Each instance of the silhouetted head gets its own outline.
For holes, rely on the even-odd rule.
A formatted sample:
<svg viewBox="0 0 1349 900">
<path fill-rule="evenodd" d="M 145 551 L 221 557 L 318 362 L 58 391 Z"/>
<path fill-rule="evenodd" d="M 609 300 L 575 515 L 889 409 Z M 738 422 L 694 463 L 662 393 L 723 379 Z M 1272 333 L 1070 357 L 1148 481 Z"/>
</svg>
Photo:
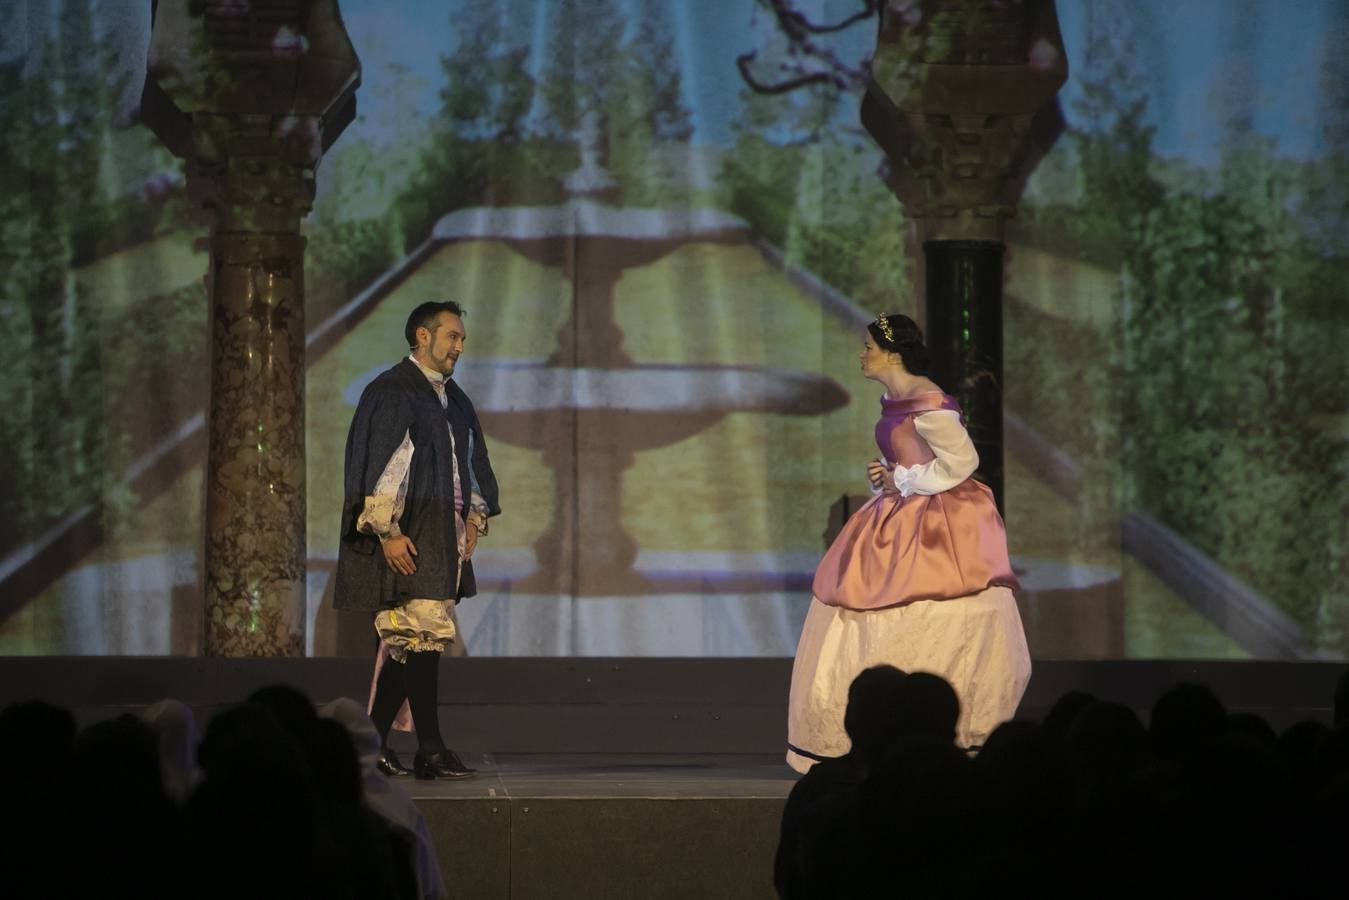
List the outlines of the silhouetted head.
<svg viewBox="0 0 1349 900">
<path fill-rule="evenodd" d="M 243 896 L 265 884 L 268 896 L 307 896 L 314 875 L 313 848 L 316 837 L 316 792 L 307 753 L 281 724 L 271 710 L 260 703 L 244 703 L 216 714 L 208 723 L 197 754 L 204 777 L 193 791 L 186 808 L 189 837 L 188 870 L 211 873 L 209 884 L 201 889 L 202 897 Z M 246 852 L 239 852 L 241 836 L 246 836 Z"/>
<path fill-rule="evenodd" d="M 248 772 L 267 770 L 275 773 L 277 777 L 307 779 L 307 769 L 302 745 L 279 721 L 270 708 L 258 703 L 244 703 L 217 713 L 208 722 L 197 751 L 198 764 L 208 778 L 225 770 Z"/>
<path fill-rule="evenodd" d="M 1205 752 L 1223 735 L 1227 725 L 1227 715 L 1221 703 L 1207 686 L 1193 683 L 1179 683 L 1160 696 L 1152 708 L 1149 731 L 1153 751 L 1160 760 L 1180 760 Z"/>
<path fill-rule="evenodd" d="M 63 887 L 87 878 L 88 893 L 109 896 L 162 897 L 181 896 L 182 882 L 181 862 L 185 845 L 182 823 L 166 791 L 161 777 L 158 734 L 147 724 L 131 713 L 88 726 L 77 738 L 71 764 L 70 796 L 71 808 L 65 811 L 71 832 L 61 838 L 81 847 L 78 867 L 50 874 Z"/>
<path fill-rule="evenodd" d="M 178 700 L 164 699 L 142 710 L 140 716 L 158 735 L 161 771 L 166 791 L 174 800 L 180 802 L 186 799 L 194 780 L 196 767 L 195 758 L 198 736 L 195 715 L 190 707 Z"/>
<path fill-rule="evenodd" d="M 1248 818 L 1254 813 L 1258 819 L 1272 820 L 1275 808 L 1287 792 L 1287 774 L 1278 756 L 1275 741 L 1247 733 L 1229 733 L 1215 741 L 1206 755 L 1193 761 L 1190 768 L 1208 783 L 1219 787 L 1215 793 L 1224 798 L 1217 804 L 1209 804 L 1220 809 L 1226 807 L 1228 816 Z"/>
<path fill-rule="evenodd" d="M 960 711 L 959 699 L 949 682 L 940 676 L 931 673 L 915 672 L 908 675 L 902 686 L 902 711 L 901 732 L 902 736 L 925 736 L 948 742 L 954 742 L 956 726 Z"/>
<path fill-rule="evenodd" d="M 1049 745 L 1042 726 L 1032 722 L 1022 721 L 1009 721 L 1001 724 L 994 730 L 976 758 L 977 768 L 987 772 L 1011 773 L 1023 771 L 1033 766 L 1035 760 L 1047 754 Z"/>
<path fill-rule="evenodd" d="M 1330 732 L 1330 728 L 1320 721 L 1304 720 L 1285 729 L 1278 737 L 1277 752 L 1285 769 L 1291 777 L 1295 797 L 1302 797 L 1311 786 L 1314 778 L 1315 764 L 1317 752 L 1325 736 Z"/>
<path fill-rule="evenodd" d="M 1349 727 L 1349 667 L 1346 667 L 1341 673 L 1335 688 L 1333 705 L 1335 726 L 1340 728 Z"/>
<path fill-rule="evenodd" d="M 1277 734 L 1273 728 L 1264 718 L 1252 713 L 1232 713 L 1227 716 L 1226 735 L 1241 735 L 1268 747 L 1273 748 L 1277 742 Z"/>
<path fill-rule="evenodd" d="M 965 753 L 949 742 L 929 735 L 912 735 L 901 738 L 882 759 L 863 784 L 863 804 L 889 817 L 903 811 L 947 815 L 973 787 L 973 764 Z M 902 831 L 926 830 L 933 824 L 927 816 L 900 815 L 892 820 Z"/>
<path fill-rule="evenodd" d="M 968 864 L 971 853 L 970 843 L 959 836 L 970 834 L 971 824 L 977 820 L 977 796 L 974 763 L 948 739 L 918 735 L 902 737 L 872 771 L 859 789 L 857 815 L 860 835 L 855 862 L 866 890 L 852 892 L 849 896 L 901 896 L 929 897 L 964 896 L 952 888 L 962 874 L 958 868 L 962 859 Z"/>
<path fill-rule="evenodd" d="M 1051 819 L 1061 813 L 1061 806 L 1067 798 L 1067 773 L 1059 741 L 1053 738 L 1038 724 L 1025 721 L 1009 721 L 997 726 L 974 760 L 985 797 L 987 811 L 1008 827 L 1018 827 Z"/>
<path fill-rule="evenodd" d="M 1120 786 L 1150 762 L 1147 732 L 1137 714 L 1130 708 L 1119 703 L 1096 701 L 1081 710 L 1067 733 L 1065 747 L 1068 761 L 1080 787 L 1089 790 Z"/>
<path fill-rule="evenodd" d="M 272 684 L 256 690 L 247 698 L 247 702 L 259 705 L 269 710 L 281 726 L 294 737 L 303 741 L 318 719 L 317 711 L 311 699 L 296 688 L 283 684 Z"/>
<path fill-rule="evenodd" d="M 0 779 L 20 778 L 45 783 L 64 776 L 77 734 L 76 720 L 69 710 L 44 701 L 33 700 L 9 704 L 0 711 Z"/>
<path fill-rule="evenodd" d="M 320 716 L 338 722 L 349 733 L 364 775 L 377 775 L 382 779 L 375 767 L 381 751 L 381 740 L 378 732 L 366 710 L 365 705 L 349 698 L 338 698 L 320 707 L 318 711 Z"/>
<path fill-rule="evenodd" d="M 1323 783 L 1328 784 L 1333 780 L 1349 778 L 1349 727 L 1339 727 L 1326 731 L 1317 747 L 1313 761 L 1315 777 Z"/>
<path fill-rule="evenodd" d="M 82 732 L 76 741 L 73 760 L 75 770 L 88 787 L 96 787 L 101 790 L 115 789 L 117 793 L 147 797 L 166 796 L 160 771 L 159 738 L 153 728 L 133 715 L 128 714 L 91 725 Z"/>
<path fill-rule="evenodd" d="M 850 684 L 844 720 L 844 728 L 852 743 L 852 751 L 865 760 L 874 760 L 885 751 L 901 733 L 903 710 L 903 686 L 907 676 L 903 671 L 888 665 L 879 665 L 864 670 Z"/>
<path fill-rule="evenodd" d="M 1070 690 L 1061 696 L 1054 704 L 1044 718 L 1043 725 L 1045 730 L 1053 739 L 1062 741 L 1081 711 L 1093 703 L 1097 702 L 1097 698 L 1092 694 L 1078 690 Z"/>
<path fill-rule="evenodd" d="M 343 806 L 354 808 L 360 804 L 362 795 L 360 766 L 352 737 L 341 723 L 326 718 L 318 720 L 311 737 L 311 756 L 316 792 L 328 801 Z"/>
</svg>

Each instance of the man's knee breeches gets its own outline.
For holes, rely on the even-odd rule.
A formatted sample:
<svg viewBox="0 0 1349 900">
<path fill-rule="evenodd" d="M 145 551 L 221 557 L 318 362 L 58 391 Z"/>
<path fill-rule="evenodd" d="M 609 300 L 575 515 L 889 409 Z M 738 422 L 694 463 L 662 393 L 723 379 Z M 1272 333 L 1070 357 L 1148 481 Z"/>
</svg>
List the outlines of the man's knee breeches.
<svg viewBox="0 0 1349 900">
<path fill-rule="evenodd" d="M 452 601 L 413 599 L 396 608 L 382 610 L 375 616 L 374 628 L 388 647 L 391 657 L 400 662 L 405 662 L 407 653 L 429 651 L 442 652 L 457 638 L 457 630 L 451 612 Z"/>
</svg>

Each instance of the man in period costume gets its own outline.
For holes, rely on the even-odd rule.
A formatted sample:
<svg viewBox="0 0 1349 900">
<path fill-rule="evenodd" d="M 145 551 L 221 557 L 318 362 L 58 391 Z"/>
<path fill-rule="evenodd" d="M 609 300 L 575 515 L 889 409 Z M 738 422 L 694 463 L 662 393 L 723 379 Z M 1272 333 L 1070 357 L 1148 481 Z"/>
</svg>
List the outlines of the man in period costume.
<svg viewBox="0 0 1349 900">
<path fill-rule="evenodd" d="M 413 310 L 404 329 L 411 355 L 375 378 L 363 392 L 350 428 L 345 452 L 344 509 L 333 603 L 338 609 L 370 610 L 380 642 L 379 666 L 370 713 L 382 739 L 381 770 L 390 775 L 409 774 L 387 744 L 388 732 L 405 701 L 409 707 L 419 743 L 412 771 L 420 778 L 461 778 L 477 774 L 444 745 L 439 730 L 437 689 L 440 654 L 460 638 L 453 615 L 454 603 L 477 592 L 471 558 L 480 535 L 486 534 L 488 517 L 499 514 L 497 485 L 474 406 L 451 377 L 466 337 L 462 308 L 455 302 L 427 302 Z"/>
</svg>

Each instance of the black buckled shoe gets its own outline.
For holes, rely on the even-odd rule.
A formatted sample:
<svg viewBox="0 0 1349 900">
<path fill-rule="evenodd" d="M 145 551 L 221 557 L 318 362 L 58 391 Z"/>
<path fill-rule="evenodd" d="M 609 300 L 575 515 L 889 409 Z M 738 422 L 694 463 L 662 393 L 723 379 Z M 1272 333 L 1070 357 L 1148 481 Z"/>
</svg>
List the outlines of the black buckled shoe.
<svg viewBox="0 0 1349 900">
<path fill-rule="evenodd" d="M 477 770 L 467 767 L 453 750 L 444 749 L 435 753 L 425 754 L 419 752 L 415 755 L 413 772 L 416 778 L 422 780 L 447 779 L 463 779 L 472 777 L 478 774 Z"/>
<path fill-rule="evenodd" d="M 399 758 L 393 750 L 386 747 L 381 749 L 381 753 L 376 762 L 376 767 L 380 772 L 389 777 L 404 777 L 412 774 L 412 770 L 403 766 Z"/>
</svg>

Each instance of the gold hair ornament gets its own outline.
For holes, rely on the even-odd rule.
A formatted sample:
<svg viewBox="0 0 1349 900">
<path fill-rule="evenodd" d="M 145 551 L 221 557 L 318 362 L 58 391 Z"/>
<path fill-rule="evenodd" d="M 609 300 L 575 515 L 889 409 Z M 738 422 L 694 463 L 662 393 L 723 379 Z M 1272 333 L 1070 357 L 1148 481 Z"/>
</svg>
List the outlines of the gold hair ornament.
<svg viewBox="0 0 1349 900">
<path fill-rule="evenodd" d="M 892 345 L 895 343 L 893 332 L 887 318 L 887 314 L 880 314 L 877 319 L 876 323 L 883 335 L 886 341 Z"/>
</svg>

